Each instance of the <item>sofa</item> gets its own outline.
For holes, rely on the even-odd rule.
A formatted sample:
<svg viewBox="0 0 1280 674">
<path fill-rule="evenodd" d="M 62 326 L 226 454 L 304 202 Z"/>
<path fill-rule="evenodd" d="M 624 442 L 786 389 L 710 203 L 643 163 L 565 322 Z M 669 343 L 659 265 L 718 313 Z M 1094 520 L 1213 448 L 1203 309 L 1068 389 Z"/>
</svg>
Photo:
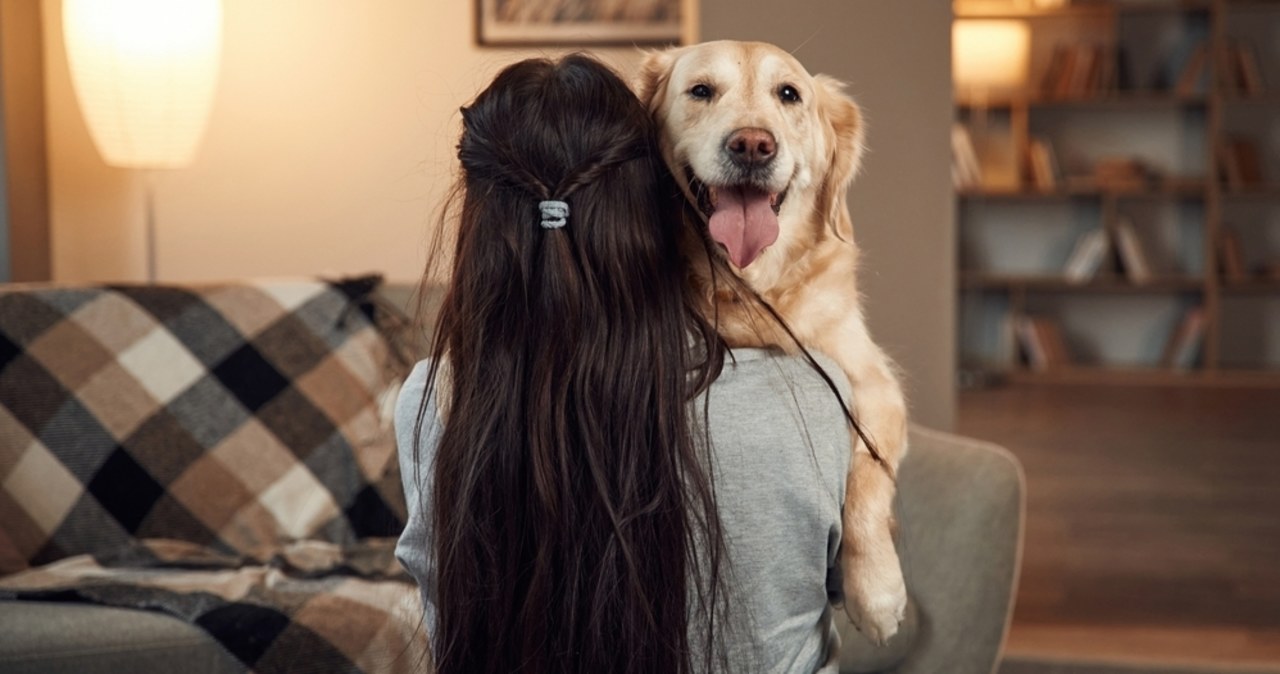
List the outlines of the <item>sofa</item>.
<svg viewBox="0 0 1280 674">
<path fill-rule="evenodd" d="M 427 653 L 416 589 L 394 559 L 393 546 L 406 512 L 389 419 L 399 382 L 420 351 L 406 315 L 412 290 L 366 277 L 335 280 L 278 280 L 178 286 L 0 285 L 0 672 L 421 672 Z M 996 667 L 1010 612 L 1021 542 L 1023 484 L 1018 463 L 999 447 L 915 427 L 898 486 L 899 545 L 912 601 L 905 629 L 887 645 L 873 647 L 842 619 L 842 672 L 988 673 Z"/>
</svg>

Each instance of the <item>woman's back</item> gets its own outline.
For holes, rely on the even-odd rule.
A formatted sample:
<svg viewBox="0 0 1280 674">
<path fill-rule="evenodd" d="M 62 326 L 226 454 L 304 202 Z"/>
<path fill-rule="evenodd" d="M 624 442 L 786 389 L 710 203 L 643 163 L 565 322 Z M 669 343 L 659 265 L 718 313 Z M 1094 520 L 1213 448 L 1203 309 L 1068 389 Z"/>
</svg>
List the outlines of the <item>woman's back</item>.
<svg viewBox="0 0 1280 674">
<path fill-rule="evenodd" d="M 728 556 L 726 579 L 729 623 L 721 633 L 732 671 L 798 672 L 835 671 L 838 643 L 826 587 L 839 588 L 838 580 L 828 583 L 840 541 L 840 514 L 850 442 L 840 403 L 819 376 L 803 361 L 755 349 L 738 351 L 706 393 L 691 403 L 697 420 L 705 403 L 714 465 L 710 468 Z M 422 506 L 431 503 L 432 464 L 438 431 L 434 406 L 429 404 L 416 465 L 412 448 L 427 366 L 420 363 L 406 383 L 396 414 L 397 438 L 411 518 L 396 553 L 419 581 L 426 609 L 428 636 L 434 624 L 433 567 L 429 561 L 431 517 Z M 690 647 L 705 649 L 691 620 Z"/>
</svg>

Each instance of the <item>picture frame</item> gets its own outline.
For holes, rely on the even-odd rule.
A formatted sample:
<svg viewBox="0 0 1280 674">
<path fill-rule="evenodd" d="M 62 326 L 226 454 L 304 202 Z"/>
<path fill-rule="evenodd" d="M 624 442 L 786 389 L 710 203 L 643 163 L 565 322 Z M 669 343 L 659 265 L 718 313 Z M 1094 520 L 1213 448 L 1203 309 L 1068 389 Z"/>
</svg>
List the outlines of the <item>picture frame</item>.
<svg viewBox="0 0 1280 674">
<path fill-rule="evenodd" d="M 478 43 L 483 46 L 670 45 L 685 42 L 689 33 L 692 0 L 477 0 Z"/>
</svg>

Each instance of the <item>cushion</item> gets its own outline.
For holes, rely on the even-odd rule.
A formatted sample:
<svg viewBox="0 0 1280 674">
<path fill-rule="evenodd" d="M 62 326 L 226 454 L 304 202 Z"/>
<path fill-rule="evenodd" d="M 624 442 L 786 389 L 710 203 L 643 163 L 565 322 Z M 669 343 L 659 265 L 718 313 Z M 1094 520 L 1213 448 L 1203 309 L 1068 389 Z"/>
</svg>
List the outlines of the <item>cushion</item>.
<svg viewBox="0 0 1280 674">
<path fill-rule="evenodd" d="M 11 286 L 0 288 L 0 574 L 82 553 L 98 553 L 149 538 L 174 539 L 262 557 L 289 540 L 312 539 L 348 544 L 369 536 L 396 536 L 405 519 L 390 417 L 382 409 L 393 397 L 405 365 L 389 342 L 373 294 L 379 279 L 369 277 L 338 282 L 299 280 L 186 286 Z"/>
<path fill-rule="evenodd" d="M 212 674 L 242 672 L 242 668 L 205 632 L 176 618 L 156 612 L 70 603 L 0 601 L 0 633 L 7 635 L 0 643 L 0 671 L 12 674 L 88 674 L 118 672 L 184 672 L 190 674 Z"/>
</svg>

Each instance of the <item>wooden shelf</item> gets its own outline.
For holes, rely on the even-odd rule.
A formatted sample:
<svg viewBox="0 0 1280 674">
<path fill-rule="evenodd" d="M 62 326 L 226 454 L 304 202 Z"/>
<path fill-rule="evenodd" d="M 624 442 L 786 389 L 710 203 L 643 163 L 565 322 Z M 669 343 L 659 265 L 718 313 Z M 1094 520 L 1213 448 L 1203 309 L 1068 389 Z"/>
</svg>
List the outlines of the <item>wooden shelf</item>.
<svg viewBox="0 0 1280 674">
<path fill-rule="evenodd" d="M 1242 200 L 1263 199 L 1280 198 L 1280 184 L 1253 186 L 1235 189 L 1224 186 L 1221 189 L 1221 194 L 1224 199 L 1233 200 Z"/>
<path fill-rule="evenodd" d="M 1041 9 L 1026 7 L 982 9 L 977 10 L 961 9 L 955 14 L 955 19 L 991 19 L 1046 20 L 1069 18 L 1110 18 L 1115 16 L 1199 13 L 1212 11 L 1213 0 L 1150 0 L 1144 1 L 1116 2 L 1112 1 L 1076 2 L 1059 8 Z M 1252 11 L 1280 9 L 1280 3 L 1275 0 L 1230 0 L 1222 4 L 1228 10 Z"/>
<path fill-rule="evenodd" d="M 1280 370 L 1237 370 L 1225 369 L 1207 370 L 1200 368 L 1185 370 L 1154 366 L 1123 366 L 1075 365 L 1067 367 L 1042 371 L 1034 371 L 1021 367 L 998 374 L 1009 381 L 1017 383 L 1060 384 L 1144 385 L 1159 386 L 1225 386 L 1229 387 L 1248 386 L 1274 387 L 1280 384 Z"/>
<path fill-rule="evenodd" d="M 1228 93 L 1218 94 L 1223 104 L 1233 106 L 1243 107 L 1250 106 L 1271 106 L 1280 105 L 1280 93 L 1270 92 L 1256 95 L 1245 95 L 1233 93 Z"/>
<path fill-rule="evenodd" d="M 1220 290 L 1225 293 L 1240 294 L 1280 294 L 1280 280 L 1260 279 L 1251 279 L 1243 281 L 1232 281 L 1224 280 L 1220 281 Z"/>
<path fill-rule="evenodd" d="M 1180 94 L 1169 91 L 1126 91 L 1087 94 L 1079 96 L 1060 96 L 1031 92 L 1012 98 L 1001 98 L 984 101 L 956 98 L 956 106 L 965 110 L 985 109 L 992 110 L 1005 110 L 1022 107 L 1033 108 L 1052 108 L 1057 107 L 1142 110 L 1153 108 L 1194 108 L 1208 106 L 1211 97 L 1203 94 Z"/>
<path fill-rule="evenodd" d="M 1040 9 L 1028 7 L 1024 8 L 1002 8 L 987 10 L 960 10 L 955 15 L 957 19 L 1022 19 L 1026 20 L 1085 17 L 1109 17 L 1119 14 L 1158 14 L 1200 12 L 1208 12 L 1212 6 L 1212 0 L 1152 0 L 1140 2 L 1106 2 L 1098 1 L 1073 3 L 1057 8 Z M 1233 2 L 1228 4 L 1270 4 L 1256 0 L 1250 3 Z"/>
<path fill-rule="evenodd" d="M 962 274 L 960 282 L 961 289 L 1016 290 L 1047 292 L 1057 292 L 1111 294 L 1177 293 L 1203 291 L 1205 281 L 1198 277 L 1162 277 L 1140 284 L 1118 277 L 1099 277 L 1083 282 L 1074 282 L 1060 276 L 1006 276 L 967 272 Z"/>
<path fill-rule="evenodd" d="M 1064 185 L 1056 190 L 1046 191 L 1027 188 L 1018 190 L 996 189 L 970 189 L 960 190 L 956 193 L 961 199 L 978 201 L 983 200 L 1030 201 L 1047 200 L 1060 200 L 1076 198 L 1096 198 L 1105 197 L 1122 199 L 1204 198 L 1209 186 L 1206 181 L 1198 179 L 1172 179 L 1158 182 L 1144 189 L 1118 189 L 1106 188 L 1096 185 Z M 1280 194 L 1280 189 L 1275 193 Z"/>
<path fill-rule="evenodd" d="M 957 197 L 963 200 L 978 201 L 1050 201 L 1095 196 L 1091 194 L 1057 191 L 1013 190 L 963 189 L 957 191 Z"/>
<path fill-rule="evenodd" d="M 1057 237 L 1065 226 L 1077 227 L 1084 222 L 1109 234 L 1111 259 L 1136 238 L 1138 249 L 1161 248 L 1158 259 L 1177 258 L 1179 268 L 1218 267 L 1223 243 L 1236 228 L 1228 227 L 1244 207 L 1280 209 L 1280 175 L 1267 183 L 1234 189 L 1218 176 L 1226 173 L 1222 148 L 1258 116 L 1269 126 L 1280 120 L 1280 85 L 1245 94 L 1246 79 L 1258 89 L 1252 76 L 1220 73 L 1212 56 L 1241 40 L 1262 41 L 1245 24 L 1263 20 L 1268 34 L 1280 25 L 1280 0 L 1072 0 L 1058 9 L 1034 9 L 1031 2 L 956 0 L 956 19 L 1062 20 L 1058 23 L 1030 24 L 1034 57 L 1027 90 L 980 99 L 961 89 L 956 101 L 956 121 L 964 129 L 985 123 L 981 138 L 955 136 L 962 174 L 978 184 L 975 164 L 1016 187 L 957 189 L 962 243 L 986 247 L 991 255 L 1034 246 L 1042 255 L 1061 246 L 1038 235 L 1043 224 Z M 973 321 L 973 329 L 961 334 L 961 359 L 990 364 L 981 372 L 1026 382 L 1280 386 L 1280 368 L 1255 346 L 1237 347 L 1238 319 L 1226 304 L 1254 299 L 1274 317 L 1272 302 L 1280 296 L 1280 280 L 1258 275 L 1238 282 L 1205 273 L 1162 276 L 1136 285 L 1105 261 L 1099 275 L 1085 282 L 1067 281 L 1061 269 L 1047 268 L 1036 274 L 966 270 L 958 274 L 962 321 Z M 1021 317 L 1069 322 L 1096 355 L 1093 363 L 1038 372 L 1008 361 L 1007 340 L 1040 339 L 1049 347 L 1037 360 L 1068 362 L 1053 338 L 1006 334 L 998 322 Z M 1145 346 L 1131 365 L 1107 365 L 1122 355 L 1117 334 L 1133 338 L 1162 326 L 1172 312 L 1182 313 L 1167 339 L 1176 340 L 1186 325 L 1201 326 L 1198 366 L 1188 371 L 1142 365 L 1150 354 Z M 1106 187 L 1064 174 L 1063 166 L 1084 170 L 1082 161 L 1095 162 L 1111 175 L 1178 172 L 1166 180 L 1135 181 L 1132 188 Z M 1134 303 L 1133 319 L 1116 324 L 1113 315 L 1064 311 L 1060 299 L 1089 298 L 1102 313 L 1112 303 Z M 966 220 L 1018 230 L 999 242 L 986 240 L 991 231 L 968 232 Z M 1178 49 L 1146 40 L 1148 25 L 1177 35 Z M 1130 78 L 1119 78 L 1117 55 L 1127 54 Z M 1151 89 L 1147 71 L 1164 74 L 1165 88 Z M 1047 191 L 1030 186 L 1033 174 L 1058 186 Z M 1148 86 L 1115 90 L 1115 81 Z M 1177 241 L 1169 238 L 1168 228 L 1177 228 Z M 1233 175 L 1252 175 L 1236 165 Z"/>
<path fill-rule="evenodd" d="M 1267 10 L 1280 10 L 1280 3 L 1275 0 L 1229 0 L 1223 4 L 1228 11 L 1233 9 L 1246 11 Z"/>
</svg>

